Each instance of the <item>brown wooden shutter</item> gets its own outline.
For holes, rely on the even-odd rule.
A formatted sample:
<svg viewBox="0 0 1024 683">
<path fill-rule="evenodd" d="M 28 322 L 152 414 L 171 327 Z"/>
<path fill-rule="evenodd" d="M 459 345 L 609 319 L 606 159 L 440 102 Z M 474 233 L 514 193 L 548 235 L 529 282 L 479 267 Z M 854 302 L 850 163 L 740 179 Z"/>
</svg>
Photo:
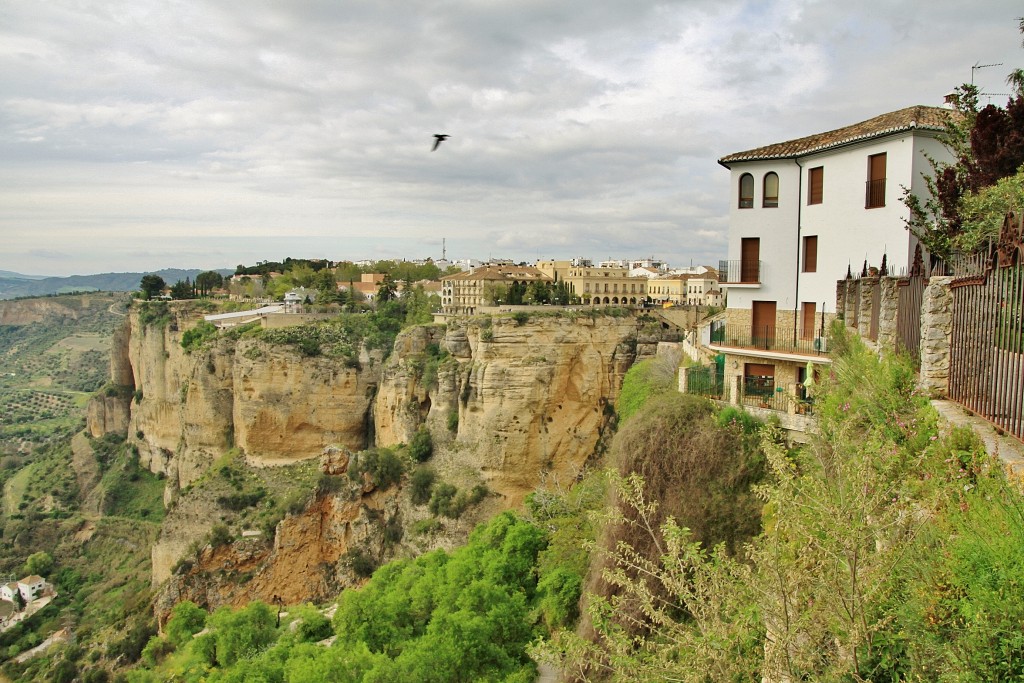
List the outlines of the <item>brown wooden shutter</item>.
<svg viewBox="0 0 1024 683">
<path fill-rule="evenodd" d="M 745 283 L 755 283 L 760 281 L 759 266 L 759 238 L 741 238 L 741 263 L 740 282 Z"/>
<path fill-rule="evenodd" d="M 815 323 L 816 309 L 816 302 L 802 302 L 802 323 L 801 340 L 813 340 L 815 337 L 816 327 Z"/>
<path fill-rule="evenodd" d="M 817 254 L 818 236 L 804 236 L 804 253 L 803 272 L 807 272 L 811 273 L 816 272 L 817 258 Z"/>
<path fill-rule="evenodd" d="M 823 167 L 815 167 L 808 170 L 808 204 L 820 204 L 823 200 Z"/>
</svg>

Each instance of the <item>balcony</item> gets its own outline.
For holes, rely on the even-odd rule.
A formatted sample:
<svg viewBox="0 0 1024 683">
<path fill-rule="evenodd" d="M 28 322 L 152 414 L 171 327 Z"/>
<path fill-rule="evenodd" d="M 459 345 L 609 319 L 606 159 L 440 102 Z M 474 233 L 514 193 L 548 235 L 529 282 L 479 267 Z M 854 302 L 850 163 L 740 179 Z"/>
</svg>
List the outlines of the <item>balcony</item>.
<svg viewBox="0 0 1024 683">
<path fill-rule="evenodd" d="M 886 178 L 881 179 L 872 180 L 866 181 L 865 209 L 885 207 L 885 200 Z"/>
<path fill-rule="evenodd" d="M 792 327 L 778 327 L 760 326 L 754 329 L 751 325 L 733 324 L 721 321 L 712 324 L 710 342 L 713 347 L 730 348 L 806 356 L 827 356 L 826 342 L 825 337 L 799 334 L 794 335 Z"/>
<path fill-rule="evenodd" d="M 750 377 L 735 377 L 733 381 L 727 381 L 721 367 L 710 366 L 684 368 L 685 378 L 682 385 L 685 393 L 703 396 L 719 402 L 743 406 L 746 409 L 759 409 L 796 415 L 809 415 L 813 413 L 813 401 L 806 388 L 799 384 L 776 385 L 774 378 Z"/>
<path fill-rule="evenodd" d="M 722 260 L 719 263 L 719 284 L 732 286 L 743 285 L 759 286 L 761 281 L 762 267 L 762 261 Z"/>
</svg>

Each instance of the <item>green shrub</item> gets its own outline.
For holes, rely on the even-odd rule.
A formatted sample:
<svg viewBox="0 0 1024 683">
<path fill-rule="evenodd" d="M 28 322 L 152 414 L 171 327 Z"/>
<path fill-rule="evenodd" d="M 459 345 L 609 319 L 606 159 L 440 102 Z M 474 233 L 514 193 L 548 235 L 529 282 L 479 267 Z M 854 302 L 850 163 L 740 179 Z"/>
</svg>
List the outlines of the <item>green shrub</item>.
<svg viewBox="0 0 1024 683">
<path fill-rule="evenodd" d="M 250 492 L 237 493 L 218 497 L 217 501 L 220 506 L 233 511 L 240 511 L 254 506 L 261 502 L 267 495 L 267 491 L 261 488 Z"/>
<path fill-rule="evenodd" d="M 439 516 L 444 516 L 456 518 L 461 514 L 461 509 L 457 513 L 452 509 L 452 504 L 459 490 L 453 485 L 446 483 L 442 483 L 435 486 L 429 502 L 428 508 L 432 514 Z"/>
<path fill-rule="evenodd" d="M 524 311 L 518 311 L 512 314 L 512 319 L 516 322 L 517 326 L 523 326 L 528 322 L 529 318 L 529 314 Z"/>
<path fill-rule="evenodd" d="M 417 536 L 433 534 L 440 530 L 442 526 L 441 522 L 435 518 L 429 518 L 427 519 L 419 520 L 412 525 L 411 530 L 412 534 Z"/>
<path fill-rule="evenodd" d="M 421 426 L 413 437 L 408 448 L 408 455 L 416 462 L 423 462 L 430 458 L 433 454 L 433 445 L 431 433 L 425 426 Z"/>
<path fill-rule="evenodd" d="M 459 518 L 467 508 L 480 502 L 488 495 L 488 488 L 483 485 L 478 485 L 470 492 L 461 491 L 451 484 L 441 483 L 434 487 L 428 504 L 428 508 L 432 514 L 455 519 Z"/>
<path fill-rule="evenodd" d="M 201 321 L 193 328 L 184 332 L 181 339 L 181 347 L 188 353 L 200 348 L 209 340 L 213 339 L 217 333 L 217 329 L 215 325 L 206 321 Z"/>
<path fill-rule="evenodd" d="M 449 411 L 446 418 L 446 425 L 449 431 L 453 433 L 457 432 L 459 424 L 459 416 L 458 409 L 454 409 Z"/>
<path fill-rule="evenodd" d="M 411 500 L 414 505 L 423 505 L 430 501 L 432 492 L 436 478 L 436 473 L 431 467 L 420 466 L 413 471 L 410 478 Z"/>
<path fill-rule="evenodd" d="M 329 494 L 333 494 L 338 492 L 345 488 L 345 477 L 338 475 L 332 475 L 325 473 L 321 473 L 317 482 L 317 489 L 320 493 Z M 289 510 L 295 514 L 305 508 L 304 501 L 301 508 L 297 510 Z"/>
<path fill-rule="evenodd" d="M 215 524 L 210 531 L 210 544 L 215 548 L 231 543 L 233 541 L 233 537 L 228 527 L 223 524 Z"/>
<path fill-rule="evenodd" d="M 344 561 L 349 567 L 358 577 L 365 578 L 371 576 L 377 567 L 376 563 L 370 555 L 364 550 L 360 548 L 352 548 L 344 555 Z"/>
<path fill-rule="evenodd" d="M 392 450 L 384 448 L 376 448 L 354 454 L 350 460 L 347 473 L 350 480 L 357 482 L 363 481 L 363 474 L 368 474 L 371 484 L 376 488 L 386 489 L 400 482 L 404 469 L 402 461 Z"/>
</svg>

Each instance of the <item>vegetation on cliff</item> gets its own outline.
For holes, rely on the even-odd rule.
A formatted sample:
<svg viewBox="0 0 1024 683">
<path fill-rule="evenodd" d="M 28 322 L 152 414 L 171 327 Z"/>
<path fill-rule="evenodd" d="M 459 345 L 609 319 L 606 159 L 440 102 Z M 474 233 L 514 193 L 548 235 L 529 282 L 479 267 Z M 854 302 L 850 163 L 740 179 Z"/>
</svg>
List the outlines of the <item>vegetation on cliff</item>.
<svg viewBox="0 0 1024 683">
<path fill-rule="evenodd" d="M 936 415 L 925 397 L 916 393 L 913 369 L 902 357 L 879 360 L 858 342 L 839 337 L 835 363 L 816 404 L 820 431 L 808 446 L 788 452 L 766 432 L 764 443 L 771 477 L 756 490 L 763 503 L 764 531 L 746 544 L 744 554 L 729 554 L 725 544 L 709 547 L 680 519 L 658 520 L 661 502 L 638 476 L 621 477 L 616 485 L 626 513 L 618 518 L 642 539 L 604 547 L 602 576 L 615 590 L 589 596 L 588 612 L 594 634 L 563 632 L 536 652 L 588 680 L 644 681 L 655 680 L 923 680 L 956 681 L 1015 680 L 1024 675 L 1024 644 L 1015 625 L 1024 610 L 1024 597 L 1016 587 L 1024 559 L 1024 510 L 1020 493 L 970 432 L 938 433 Z"/>
</svg>

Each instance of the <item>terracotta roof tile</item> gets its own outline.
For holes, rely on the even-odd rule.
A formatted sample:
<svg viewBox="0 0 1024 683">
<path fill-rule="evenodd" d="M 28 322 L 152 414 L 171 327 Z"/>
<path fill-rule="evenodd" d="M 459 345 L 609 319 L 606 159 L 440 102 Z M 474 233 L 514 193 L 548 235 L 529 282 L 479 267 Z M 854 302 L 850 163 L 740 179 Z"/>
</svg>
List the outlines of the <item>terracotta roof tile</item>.
<svg viewBox="0 0 1024 683">
<path fill-rule="evenodd" d="M 952 113 L 949 109 L 918 105 L 881 115 L 865 121 L 838 129 L 728 155 L 720 159 L 719 163 L 725 166 L 735 162 L 799 157 L 855 142 L 915 129 L 938 131 L 944 130 L 947 119 Z"/>
</svg>

